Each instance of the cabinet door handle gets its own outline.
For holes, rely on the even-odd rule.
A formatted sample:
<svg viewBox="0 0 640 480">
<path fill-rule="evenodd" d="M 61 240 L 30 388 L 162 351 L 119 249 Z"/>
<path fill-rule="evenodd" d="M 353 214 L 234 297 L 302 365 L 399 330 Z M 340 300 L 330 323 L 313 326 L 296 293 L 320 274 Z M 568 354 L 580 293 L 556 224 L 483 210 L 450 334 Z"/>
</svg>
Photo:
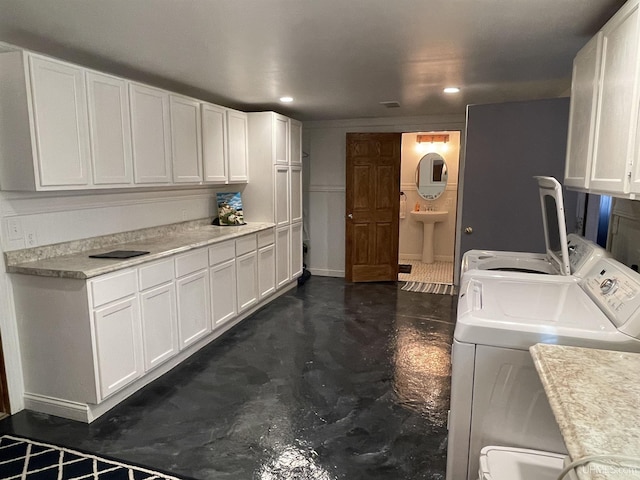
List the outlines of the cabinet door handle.
<svg viewBox="0 0 640 480">
<path fill-rule="evenodd" d="M 473 232 L 473 228 L 471 226 L 467 226 L 469 227 L 466 227 L 464 231 L 465 231 L 466 234 L 472 234 Z"/>
</svg>

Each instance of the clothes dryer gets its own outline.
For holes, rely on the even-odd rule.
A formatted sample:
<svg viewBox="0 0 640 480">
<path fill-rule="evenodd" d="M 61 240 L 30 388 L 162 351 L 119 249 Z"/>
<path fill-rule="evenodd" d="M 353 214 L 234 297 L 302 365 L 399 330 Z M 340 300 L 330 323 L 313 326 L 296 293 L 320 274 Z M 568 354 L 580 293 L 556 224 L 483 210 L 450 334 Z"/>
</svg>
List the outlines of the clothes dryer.
<svg viewBox="0 0 640 480">
<path fill-rule="evenodd" d="M 458 314 L 452 350 L 452 380 L 446 480 L 476 480 L 478 471 L 478 460 L 482 448 L 489 445 L 525 448 L 566 454 L 564 443 L 528 350 L 535 343 L 548 343 L 640 352 L 640 275 L 612 258 L 600 258 L 583 278 L 558 275 L 512 275 L 508 272 L 470 276 L 458 299 Z"/>
</svg>

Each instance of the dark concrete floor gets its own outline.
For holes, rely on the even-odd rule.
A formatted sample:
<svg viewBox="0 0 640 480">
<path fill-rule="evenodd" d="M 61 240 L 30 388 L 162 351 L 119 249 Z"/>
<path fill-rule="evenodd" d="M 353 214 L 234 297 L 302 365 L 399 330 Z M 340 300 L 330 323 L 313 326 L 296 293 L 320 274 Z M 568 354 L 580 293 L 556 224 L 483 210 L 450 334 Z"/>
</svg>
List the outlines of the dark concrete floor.
<svg viewBox="0 0 640 480">
<path fill-rule="evenodd" d="M 450 347 L 455 321 L 455 297 L 400 291 L 400 283 L 350 284 L 337 278 L 313 277 L 304 285 L 277 299 L 180 365 L 89 425 L 28 411 L 24 411 L 0 422 L 0 432 L 11 433 L 100 454 L 197 479 L 277 480 L 443 479 L 445 474 L 446 424 L 450 387 Z"/>
</svg>

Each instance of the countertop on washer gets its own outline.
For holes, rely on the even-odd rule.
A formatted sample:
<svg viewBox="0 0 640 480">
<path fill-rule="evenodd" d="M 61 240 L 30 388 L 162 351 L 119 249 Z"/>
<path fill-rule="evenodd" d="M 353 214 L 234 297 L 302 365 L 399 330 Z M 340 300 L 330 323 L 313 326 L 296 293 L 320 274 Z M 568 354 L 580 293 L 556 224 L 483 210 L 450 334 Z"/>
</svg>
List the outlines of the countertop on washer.
<svg viewBox="0 0 640 480">
<path fill-rule="evenodd" d="M 576 460 L 586 456 L 608 454 L 640 457 L 640 354 L 555 345 L 537 344 L 529 349 L 572 460 Z M 577 468 L 579 480 L 611 480 L 640 478 L 640 462 L 636 468 L 625 469 L 593 463 Z"/>
<path fill-rule="evenodd" d="M 210 226 L 210 219 L 201 220 L 167 225 L 45 246 L 14 251 L 5 252 L 5 264 L 8 272 L 42 276 L 82 279 L 90 278 L 190 250 L 210 245 L 273 227 L 274 223 L 249 223 L 237 226 Z M 101 253 L 114 250 L 147 250 L 150 254 L 124 259 L 102 259 L 88 258 L 92 254 Z"/>
</svg>

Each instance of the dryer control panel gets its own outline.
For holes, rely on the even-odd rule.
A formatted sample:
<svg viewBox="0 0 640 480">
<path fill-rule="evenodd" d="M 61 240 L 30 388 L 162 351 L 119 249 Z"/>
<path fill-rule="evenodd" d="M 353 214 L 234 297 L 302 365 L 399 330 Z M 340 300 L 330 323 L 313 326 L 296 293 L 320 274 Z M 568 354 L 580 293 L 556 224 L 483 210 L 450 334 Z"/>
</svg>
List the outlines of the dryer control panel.
<svg viewBox="0 0 640 480">
<path fill-rule="evenodd" d="M 603 258 L 598 260 L 588 274 L 581 282 L 581 286 L 620 331 L 636 338 L 640 338 L 640 274 L 611 258 Z"/>
</svg>

